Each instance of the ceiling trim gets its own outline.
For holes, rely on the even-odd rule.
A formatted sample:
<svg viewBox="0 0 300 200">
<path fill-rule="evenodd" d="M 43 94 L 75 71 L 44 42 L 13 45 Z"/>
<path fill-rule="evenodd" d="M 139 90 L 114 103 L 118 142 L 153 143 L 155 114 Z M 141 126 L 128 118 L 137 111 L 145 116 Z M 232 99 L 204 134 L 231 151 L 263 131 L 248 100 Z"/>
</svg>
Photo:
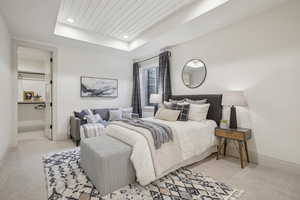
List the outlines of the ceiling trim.
<svg viewBox="0 0 300 200">
<path fill-rule="evenodd" d="M 57 22 L 55 29 L 54 34 L 61 36 L 94 44 L 100 45 L 117 49 L 125 51 L 131 51 L 136 49 L 144 45 L 150 41 L 156 38 L 158 35 L 166 33 L 179 28 L 191 22 L 196 18 L 224 4 L 230 0 L 203 0 L 199 1 L 189 0 L 185 0 L 185 5 L 188 2 L 194 2 L 191 4 L 187 5 L 183 8 L 181 3 L 173 4 L 177 7 L 172 9 L 177 11 L 171 15 L 166 11 L 165 15 L 169 15 L 167 18 L 154 25 L 151 24 L 152 27 L 146 31 L 137 33 L 138 37 L 131 41 L 126 41 L 117 39 L 106 34 L 102 34 L 98 32 L 89 31 L 85 29 L 79 28 L 65 23 Z M 62 21 L 68 14 L 64 14 L 64 15 L 60 12 L 58 19 L 58 21 Z M 131 19 L 127 19 L 123 21 L 123 26 L 127 23 Z M 67 6 L 62 3 L 60 10 Z M 135 30 L 137 25 L 127 32 L 131 34 L 130 30 Z M 158 29 L 154 35 L 153 30 Z M 177 9 L 182 7 L 181 11 Z M 137 16 L 131 16 L 132 19 Z M 116 30 L 114 27 L 110 30 Z M 167 9 L 171 7 L 169 6 Z M 137 5 L 141 6 L 140 4 Z"/>
<path fill-rule="evenodd" d="M 93 44 L 100 45 L 117 49 L 125 51 L 129 51 L 129 43 L 123 41 L 117 40 L 113 38 L 95 33 L 90 32 L 76 28 L 64 24 L 58 23 L 57 22 L 55 29 L 54 34 L 60 36 L 73 39 L 82 41 L 87 42 Z"/>
</svg>

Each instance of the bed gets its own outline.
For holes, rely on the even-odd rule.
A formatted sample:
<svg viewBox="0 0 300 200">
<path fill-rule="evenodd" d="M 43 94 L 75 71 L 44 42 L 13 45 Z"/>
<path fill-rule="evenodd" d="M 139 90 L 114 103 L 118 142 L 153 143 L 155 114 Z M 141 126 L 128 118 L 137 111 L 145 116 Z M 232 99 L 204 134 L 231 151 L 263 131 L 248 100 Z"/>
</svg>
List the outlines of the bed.
<svg viewBox="0 0 300 200">
<path fill-rule="evenodd" d="M 207 117 L 207 120 L 201 122 L 191 121 L 179 121 L 173 122 L 149 118 L 145 118 L 144 120 L 153 121 L 168 125 L 172 129 L 174 136 L 173 142 L 166 143 L 159 149 L 154 149 L 152 144 L 142 135 L 136 133 L 140 131 L 148 131 L 144 129 L 133 127 L 129 125 L 119 124 L 113 123 L 106 128 L 106 134 L 123 142 L 128 144 L 132 147 L 132 151 L 130 159 L 135 169 L 137 180 L 141 185 L 146 185 L 155 180 L 160 178 L 174 170 L 201 160 L 205 158 L 216 151 L 216 140 L 214 134 L 214 129 L 220 122 L 222 116 L 221 95 L 209 94 L 211 95 L 176 95 L 169 98 L 177 100 L 188 98 L 193 100 L 206 99 L 210 105 Z"/>
</svg>

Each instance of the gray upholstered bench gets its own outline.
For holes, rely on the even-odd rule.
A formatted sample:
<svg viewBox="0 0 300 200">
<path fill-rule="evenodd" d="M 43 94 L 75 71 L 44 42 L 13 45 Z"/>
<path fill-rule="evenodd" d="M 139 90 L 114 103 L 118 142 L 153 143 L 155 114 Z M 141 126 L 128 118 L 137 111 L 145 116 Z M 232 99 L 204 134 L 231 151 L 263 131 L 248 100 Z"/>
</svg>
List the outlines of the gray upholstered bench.
<svg viewBox="0 0 300 200">
<path fill-rule="evenodd" d="M 130 146 L 118 140 L 108 136 L 100 136 L 83 140 L 81 144 L 80 163 L 81 167 L 85 170 L 85 172 L 97 189 L 102 195 L 112 192 L 122 187 L 135 182 L 135 172 L 132 164 L 130 160 L 131 151 L 132 151 Z"/>
</svg>

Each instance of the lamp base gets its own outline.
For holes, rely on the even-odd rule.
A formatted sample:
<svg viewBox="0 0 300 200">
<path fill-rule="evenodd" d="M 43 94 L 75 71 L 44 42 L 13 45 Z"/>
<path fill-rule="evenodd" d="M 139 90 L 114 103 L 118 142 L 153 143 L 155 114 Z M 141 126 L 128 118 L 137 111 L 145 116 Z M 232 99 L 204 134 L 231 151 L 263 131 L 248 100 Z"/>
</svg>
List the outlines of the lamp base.
<svg viewBox="0 0 300 200">
<path fill-rule="evenodd" d="M 233 105 L 231 108 L 230 117 L 230 123 L 229 128 L 234 129 L 238 128 L 237 127 L 237 120 L 236 113 L 236 109 Z"/>
<path fill-rule="evenodd" d="M 157 110 L 158 112 L 158 104 L 155 104 L 154 107 L 154 115 L 155 117 Z"/>
</svg>

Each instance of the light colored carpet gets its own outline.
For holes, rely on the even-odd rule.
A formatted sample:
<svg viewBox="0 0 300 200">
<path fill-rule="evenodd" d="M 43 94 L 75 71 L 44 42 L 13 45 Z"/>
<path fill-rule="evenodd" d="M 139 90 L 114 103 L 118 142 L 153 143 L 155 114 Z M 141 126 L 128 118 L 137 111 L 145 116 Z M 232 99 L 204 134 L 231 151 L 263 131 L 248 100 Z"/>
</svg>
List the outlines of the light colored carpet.
<svg viewBox="0 0 300 200">
<path fill-rule="evenodd" d="M 192 166 L 193 170 L 200 172 L 213 177 L 219 180 L 231 184 L 245 191 L 241 199 L 246 200 L 300 200 L 300 173 L 283 166 L 269 167 L 253 165 L 251 164 L 244 169 L 240 169 L 239 160 L 229 157 L 216 161 L 214 156 Z M 51 142 L 44 138 L 39 137 L 39 139 L 33 140 L 20 140 L 18 147 L 9 152 L 0 170 L 0 195 L 1 199 L 10 200 L 46 200 L 47 196 L 43 168 L 41 160 L 43 155 L 50 152 L 60 151 L 74 147 L 71 141 Z"/>
</svg>

